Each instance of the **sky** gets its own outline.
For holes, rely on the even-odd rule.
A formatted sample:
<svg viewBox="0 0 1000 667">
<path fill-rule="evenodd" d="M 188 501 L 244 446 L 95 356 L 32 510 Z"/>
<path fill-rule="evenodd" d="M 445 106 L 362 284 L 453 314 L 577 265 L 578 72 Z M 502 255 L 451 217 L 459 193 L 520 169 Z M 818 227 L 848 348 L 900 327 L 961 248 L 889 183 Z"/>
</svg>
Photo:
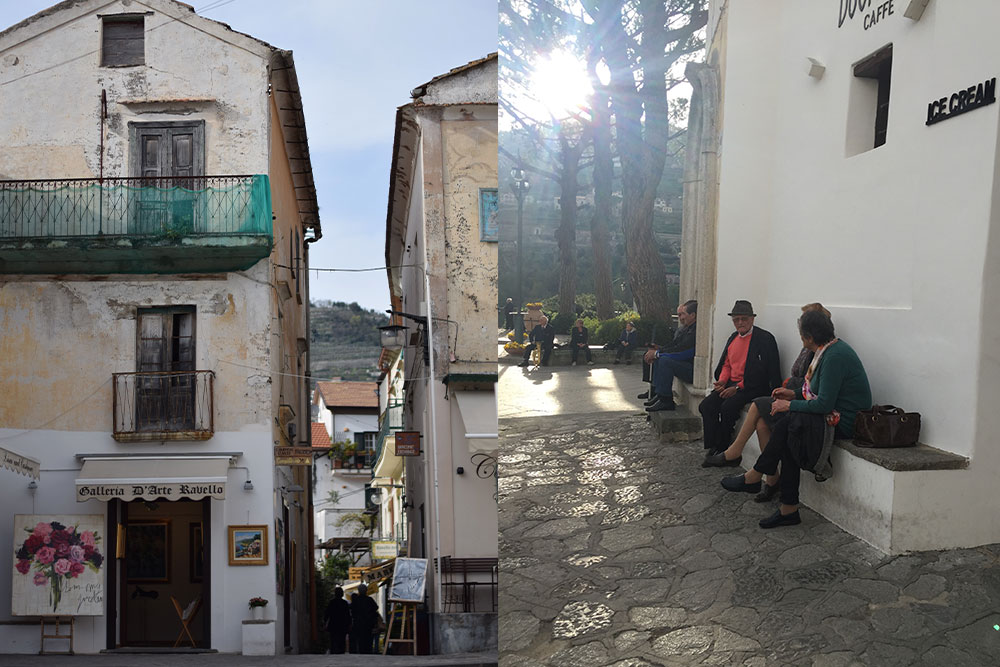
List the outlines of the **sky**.
<svg viewBox="0 0 1000 667">
<path fill-rule="evenodd" d="M 497 50 L 497 0 L 188 0 L 198 13 L 285 50 L 292 50 L 302 97 L 324 238 L 310 248 L 310 264 L 315 268 L 358 269 L 384 266 L 384 239 L 391 155 L 396 108 L 410 101 L 409 91 L 444 72 Z M 382 270 L 362 273 L 310 272 L 311 299 L 356 302 L 366 308 L 383 310 L 390 306 L 386 273 Z M 56 0 L 0 0 L 0 31 L 56 3 Z"/>
</svg>

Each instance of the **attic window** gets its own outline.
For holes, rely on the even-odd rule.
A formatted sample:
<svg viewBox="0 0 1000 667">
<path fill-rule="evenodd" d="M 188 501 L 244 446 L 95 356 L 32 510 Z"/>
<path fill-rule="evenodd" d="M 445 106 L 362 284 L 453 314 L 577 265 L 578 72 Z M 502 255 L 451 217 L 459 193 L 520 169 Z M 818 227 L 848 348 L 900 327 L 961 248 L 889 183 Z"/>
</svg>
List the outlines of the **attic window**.
<svg viewBox="0 0 1000 667">
<path fill-rule="evenodd" d="M 102 17 L 103 30 L 102 35 L 102 67 L 116 67 L 144 65 L 144 15 L 125 14 L 120 15 Z"/>
</svg>

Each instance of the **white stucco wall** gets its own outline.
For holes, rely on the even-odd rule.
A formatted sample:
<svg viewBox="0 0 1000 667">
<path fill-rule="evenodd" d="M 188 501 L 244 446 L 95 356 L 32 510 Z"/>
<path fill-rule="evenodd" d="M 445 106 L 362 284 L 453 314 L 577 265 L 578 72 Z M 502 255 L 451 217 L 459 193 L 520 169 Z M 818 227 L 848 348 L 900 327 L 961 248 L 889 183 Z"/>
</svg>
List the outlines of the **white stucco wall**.
<svg viewBox="0 0 1000 667">
<path fill-rule="evenodd" d="M 927 127 L 927 103 L 997 75 L 991 29 L 1000 19 L 1000 4 L 983 0 L 958 3 L 931 2 L 917 23 L 903 17 L 907 2 L 893 2 L 894 13 L 867 27 L 861 13 L 838 28 L 837 4 L 785 1 L 769 3 L 726 2 L 727 26 L 717 257 L 717 286 L 712 358 L 716 360 L 732 327 L 726 314 L 736 298 L 751 299 L 759 316 L 756 323 L 777 335 L 785 373 L 800 346 L 795 327 L 800 305 L 818 300 L 831 310 L 838 334 L 856 349 L 868 372 L 875 402 L 900 405 L 923 414 L 922 442 L 972 459 L 968 471 L 895 474 L 890 496 L 876 493 L 893 517 L 872 541 L 893 550 L 971 545 L 1000 540 L 1000 524 L 989 510 L 1000 457 L 993 443 L 1000 428 L 983 391 L 997 386 L 1000 368 L 982 342 L 994 340 L 996 253 L 988 253 L 996 177 L 998 106 L 993 104 Z M 858 127 L 850 114 L 867 82 L 853 77 L 853 64 L 891 42 L 893 49 L 887 142 L 881 147 L 856 154 Z M 807 77 L 807 56 L 827 66 L 822 80 Z M 875 485 L 879 472 L 848 464 L 846 470 Z"/>
</svg>

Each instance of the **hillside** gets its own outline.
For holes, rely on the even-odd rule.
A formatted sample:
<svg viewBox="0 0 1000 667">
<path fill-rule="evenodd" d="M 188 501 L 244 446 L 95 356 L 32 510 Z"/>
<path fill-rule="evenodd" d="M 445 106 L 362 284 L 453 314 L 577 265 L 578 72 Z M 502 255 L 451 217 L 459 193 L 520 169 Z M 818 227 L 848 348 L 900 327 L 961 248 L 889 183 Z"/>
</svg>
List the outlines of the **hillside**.
<svg viewBox="0 0 1000 667">
<path fill-rule="evenodd" d="M 337 377 L 347 380 L 370 380 L 378 377 L 377 361 L 381 350 L 378 327 L 388 324 L 388 316 L 382 312 L 362 308 L 356 303 L 324 301 L 314 301 L 311 305 L 311 369 L 314 380 L 327 380 Z"/>
</svg>

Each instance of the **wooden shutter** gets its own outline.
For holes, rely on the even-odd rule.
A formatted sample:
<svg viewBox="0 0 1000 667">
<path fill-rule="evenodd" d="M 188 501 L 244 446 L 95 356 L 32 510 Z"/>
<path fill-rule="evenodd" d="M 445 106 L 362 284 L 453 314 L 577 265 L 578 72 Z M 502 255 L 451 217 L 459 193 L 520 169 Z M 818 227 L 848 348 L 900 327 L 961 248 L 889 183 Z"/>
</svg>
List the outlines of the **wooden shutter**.
<svg viewBox="0 0 1000 667">
<path fill-rule="evenodd" d="M 102 65 L 107 67 L 144 65 L 144 20 L 143 16 L 126 15 L 120 17 L 112 16 L 103 18 L 102 27 Z"/>
</svg>

